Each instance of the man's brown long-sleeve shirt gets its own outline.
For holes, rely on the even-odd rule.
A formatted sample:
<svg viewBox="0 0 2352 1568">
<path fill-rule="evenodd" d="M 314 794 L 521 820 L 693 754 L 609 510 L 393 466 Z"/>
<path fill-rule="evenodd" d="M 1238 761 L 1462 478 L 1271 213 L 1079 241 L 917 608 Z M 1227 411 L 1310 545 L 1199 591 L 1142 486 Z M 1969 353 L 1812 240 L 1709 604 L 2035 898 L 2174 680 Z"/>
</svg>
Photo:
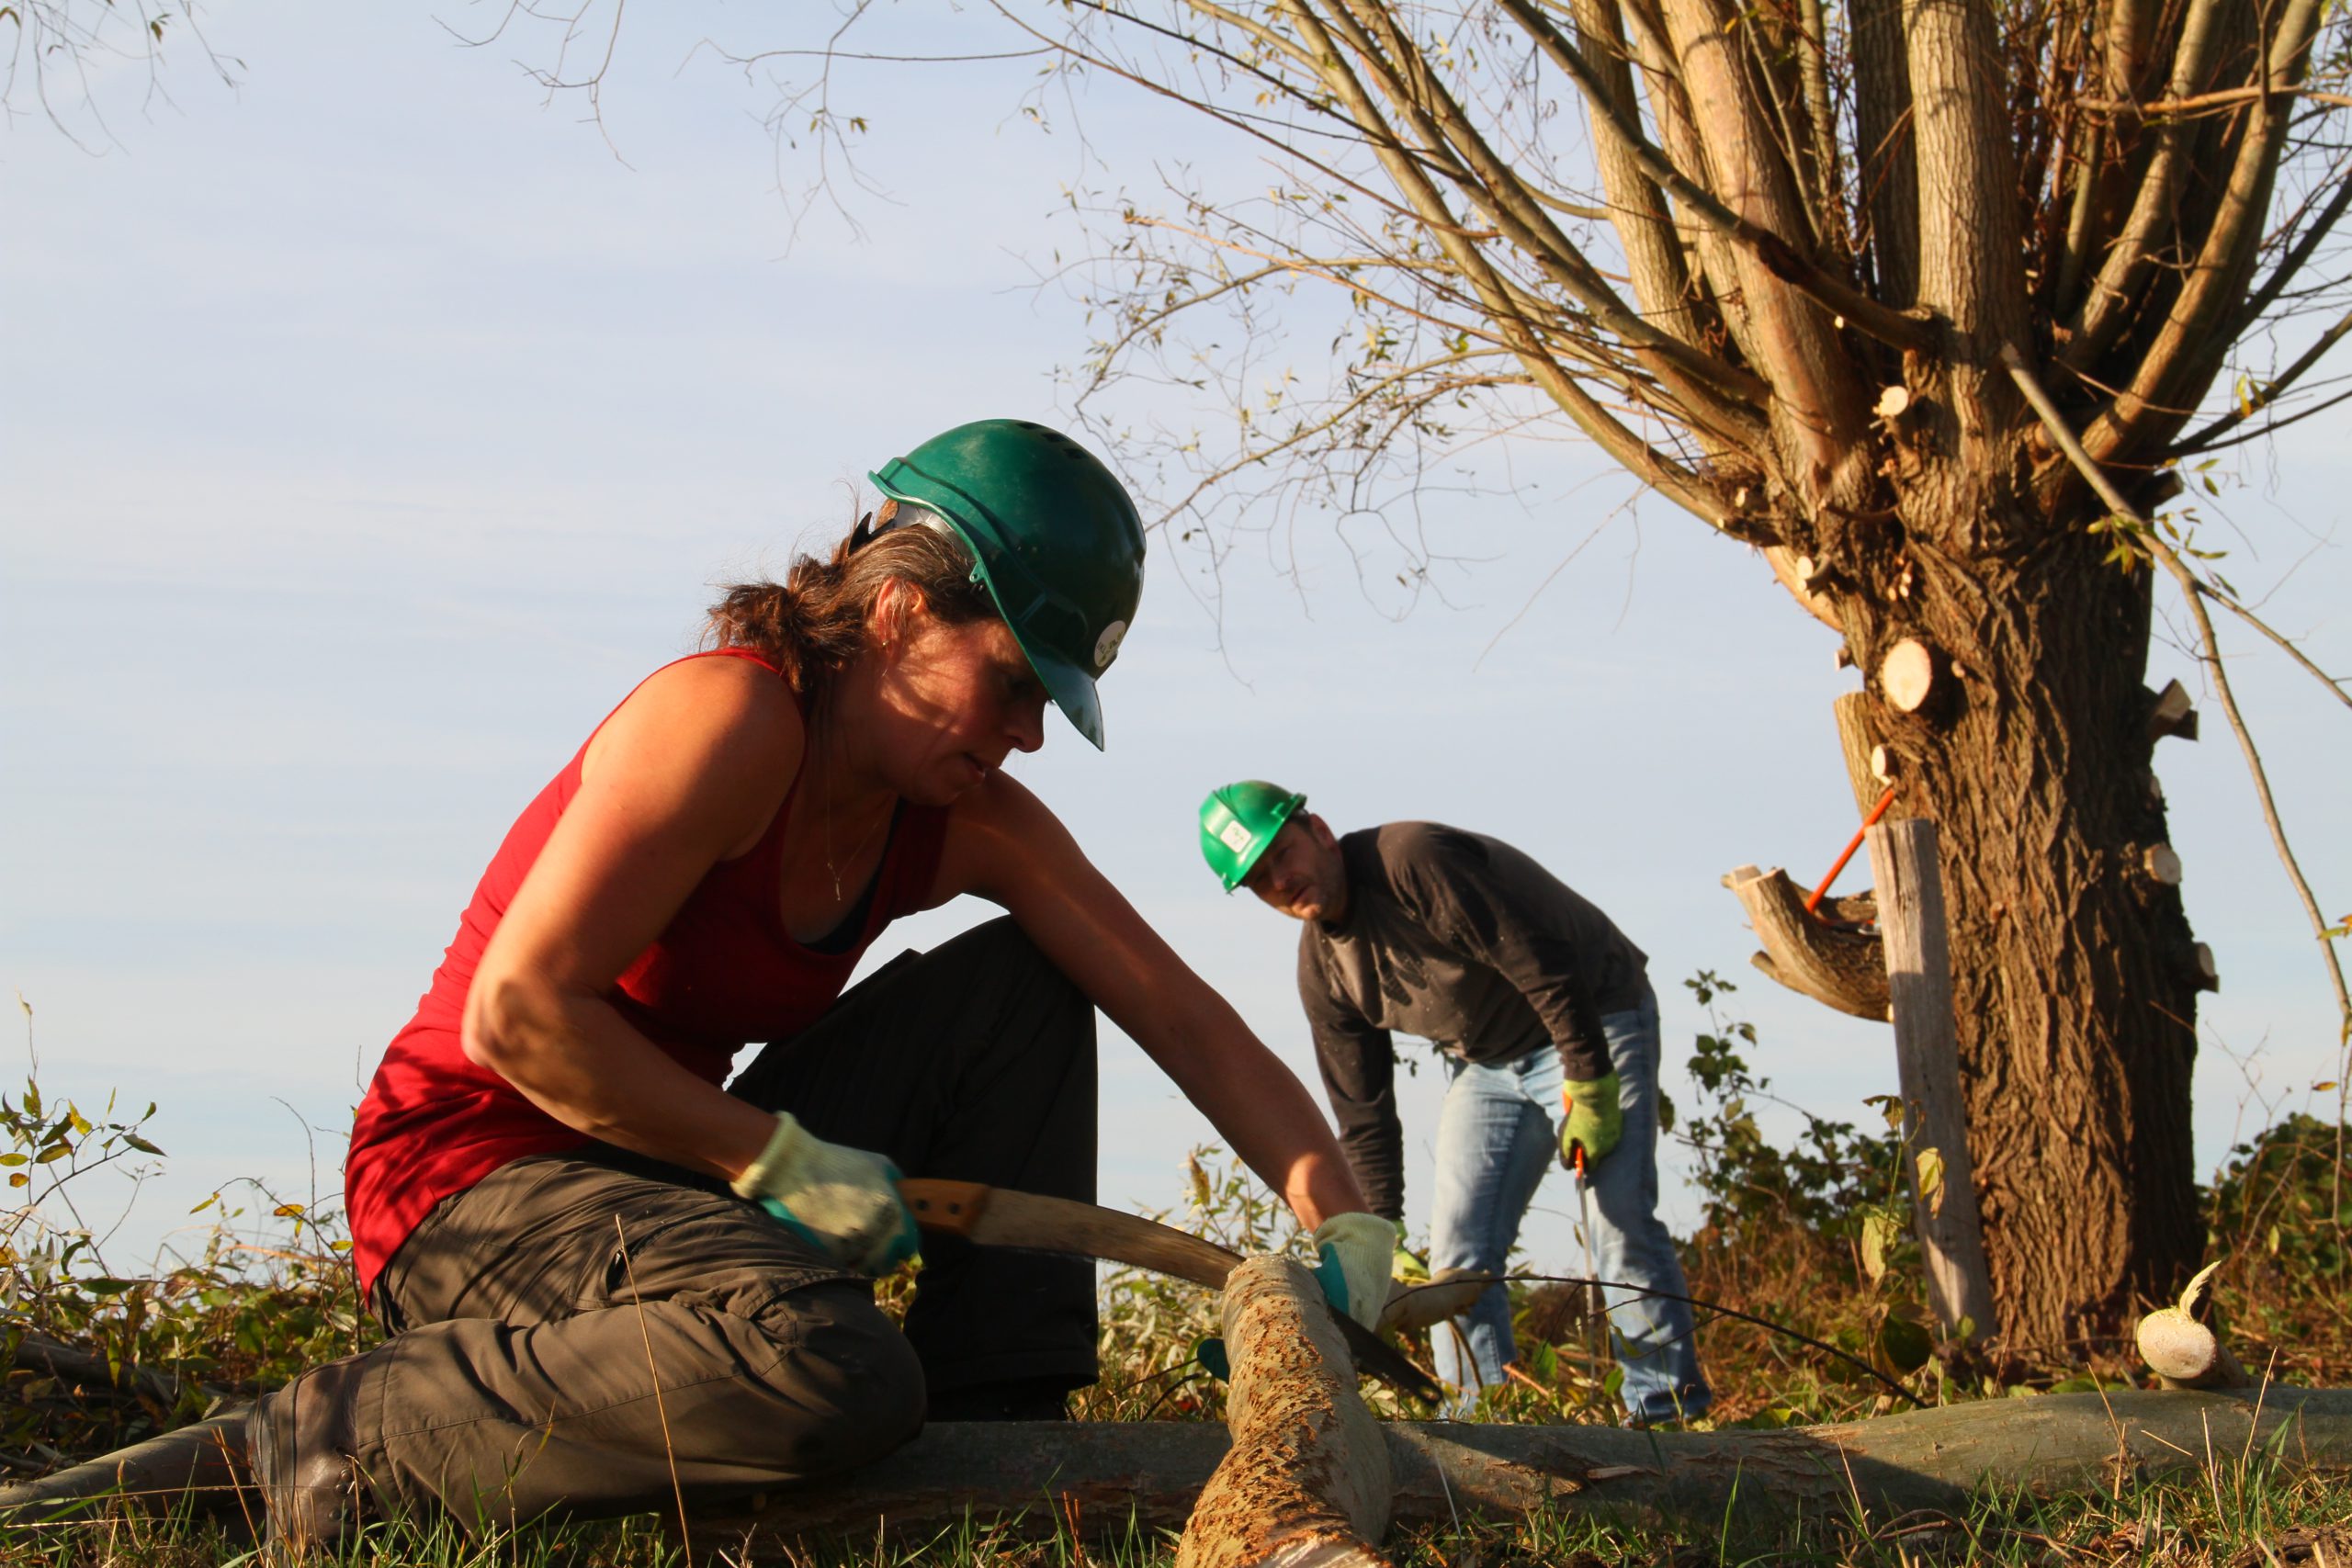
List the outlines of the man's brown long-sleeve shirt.
<svg viewBox="0 0 2352 1568">
<path fill-rule="evenodd" d="M 1424 1038 L 1474 1063 L 1512 1060 L 1548 1043 L 1559 1049 L 1566 1078 L 1587 1082 L 1610 1071 L 1600 1016 L 1640 1005 L 1646 958 L 1602 912 L 1524 854 L 1496 839 L 1434 823 L 1401 822 L 1349 833 L 1338 840 L 1349 881 L 1345 919 L 1335 924 L 1309 921 L 1302 934 L 1297 977 L 1324 1083 L 1340 1124 L 1341 1141 L 1373 1212 L 1396 1220 L 1403 1212 L 1402 1133 L 1395 1105 L 1393 1030 Z"/>
</svg>

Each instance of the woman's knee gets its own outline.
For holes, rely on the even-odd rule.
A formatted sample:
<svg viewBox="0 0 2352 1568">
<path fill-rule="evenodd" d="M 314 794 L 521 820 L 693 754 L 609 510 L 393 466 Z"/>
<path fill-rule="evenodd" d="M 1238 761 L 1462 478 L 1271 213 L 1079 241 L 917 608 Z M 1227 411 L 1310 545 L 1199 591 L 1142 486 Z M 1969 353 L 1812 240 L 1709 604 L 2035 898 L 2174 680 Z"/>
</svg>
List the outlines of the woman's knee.
<svg viewBox="0 0 2352 1568">
<path fill-rule="evenodd" d="M 920 1432 L 925 1413 L 925 1382 L 920 1361 L 906 1338 L 873 1302 L 864 1284 L 839 1283 L 792 1292 L 778 1299 L 754 1320 L 776 1354 L 760 1378 L 763 1401 L 789 1412 L 793 1469 L 804 1475 L 830 1473 L 865 1464 L 893 1451 Z"/>
</svg>

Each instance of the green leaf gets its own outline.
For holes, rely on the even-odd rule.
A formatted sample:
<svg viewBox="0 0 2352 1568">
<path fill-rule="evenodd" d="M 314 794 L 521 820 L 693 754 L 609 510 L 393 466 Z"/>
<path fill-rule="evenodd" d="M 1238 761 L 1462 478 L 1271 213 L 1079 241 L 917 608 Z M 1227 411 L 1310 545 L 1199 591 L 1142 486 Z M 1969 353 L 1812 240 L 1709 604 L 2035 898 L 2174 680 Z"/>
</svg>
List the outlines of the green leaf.
<svg viewBox="0 0 2352 1568">
<path fill-rule="evenodd" d="M 1861 1263 L 1868 1279 L 1874 1284 L 1881 1280 L 1887 1271 L 1886 1255 L 1900 1235 L 1899 1225 L 1883 1209 L 1873 1209 L 1863 1215 L 1860 1240 Z"/>
<path fill-rule="evenodd" d="M 1918 1150 L 1915 1157 L 1917 1175 L 1917 1190 L 1930 1215 L 1939 1214 L 1945 1190 L 1943 1159 L 1939 1149 L 1928 1147 Z"/>
</svg>

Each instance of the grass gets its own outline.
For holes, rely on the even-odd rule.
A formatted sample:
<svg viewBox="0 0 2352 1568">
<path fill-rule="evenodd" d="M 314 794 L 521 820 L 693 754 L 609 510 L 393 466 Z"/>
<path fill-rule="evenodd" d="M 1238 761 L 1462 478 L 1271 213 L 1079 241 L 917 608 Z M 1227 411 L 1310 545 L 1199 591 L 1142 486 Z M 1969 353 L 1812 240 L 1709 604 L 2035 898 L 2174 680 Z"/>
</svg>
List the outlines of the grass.
<svg viewBox="0 0 2352 1568">
<path fill-rule="evenodd" d="M 1923 1511 L 1885 1518 L 1854 1517 L 1774 1528 L 1736 1514 L 1707 1524 L 1669 1527 L 1555 1511 L 1508 1525 L 1470 1522 L 1391 1540 L 1388 1550 L 1398 1568 L 1597 1568 L 1651 1563 L 1659 1568 L 1741 1568 L 1818 1564 L 1822 1568 L 1915 1568 L 1941 1563 L 2095 1568 L 2335 1568 L 2352 1562 L 2352 1489 L 2337 1479 L 2285 1476 L 2225 1461 L 2196 1478 L 2137 1484 L 2116 1493 L 2043 1498 L 1984 1495 L 1955 1514 Z M 1113 1529 L 1075 1534 L 1059 1520 L 1043 1538 L 978 1523 L 916 1540 L 752 1548 L 741 1540 L 696 1539 L 701 1562 L 782 1562 L 802 1568 L 1155 1568 L 1174 1562 L 1174 1541 L 1167 1533 Z M 548 1527 L 470 1541 L 445 1526 L 379 1525 L 332 1562 L 356 1568 L 684 1568 L 687 1559 L 673 1532 L 650 1517 L 593 1525 Z M 77 1524 L 0 1534 L 0 1562 L 50 1568 L 228 1568 L 254 1561 L 250 1536 L 238 1525 L 113 1514 Z"/>
</svg>

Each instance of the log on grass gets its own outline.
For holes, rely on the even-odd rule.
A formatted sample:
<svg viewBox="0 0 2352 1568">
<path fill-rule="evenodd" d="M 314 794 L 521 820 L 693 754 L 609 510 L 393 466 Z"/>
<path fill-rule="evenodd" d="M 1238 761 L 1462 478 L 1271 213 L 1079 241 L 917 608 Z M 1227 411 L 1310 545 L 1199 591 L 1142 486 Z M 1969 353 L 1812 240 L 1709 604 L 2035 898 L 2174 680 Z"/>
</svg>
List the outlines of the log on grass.
<svg viewBox="0 0 2352 1568">
<path fill-rule="evenodd" d="M 1392 1486 L 1387 1448 L 1359 1393 L 1350 1353 L 1313 1275 L 1295 1258 L 1255 1257 L 1235 1268 L 1223 1294 L 1222 1326 L 1231 1373 L 1227 1404 L 1232 1446 L 1203 1489 L 1178 1546 L 1175 1568 L 1386 1568 L 1374 1545 L 1387 1529 Z"/>
<path fill-rule="evenodd" d="M 0 1515 L 37 1518 L 78 1517 L 101 1506 L 111 1508 L 126 1504 L 142 1512 L 167 1513 L 187 1506 L 204 1512 L 235 1508 L 239 1491 L 248 1483 L 244 1435 L 247 1410 L 239 1408 L 161 1434 L 104 1456 L 26 1483 L 0 1488 Z"/>
<path fill-rule="evenodd" d="M 1834 926 L 1804 909 L 1805 897 L 1780 868 L 1766 872 L 1748 864 L 1725 874 L 1724 883 L 1740 901 L 1764 950 L 1754 961 L 1758 969 L 1780 983 L 1849 1014 L 1882 1023 L 1888 1020 L 1889 988 L 1881 943 L 1877 935 Z"/>
<path fill-rule="evenodd" d="M 1398 1528 L 1448 1527 L 1457 1519 L 1510 1520 L 1540 1513 L 1676 1522 L 1762 1533 L 1791 1518 L 1849 1518 L 1859 1506 L 1875 1522 L 1917 1507 L 1962 1513 L 1976 1489 L 2042 1495 L 2109 1490 L 2136 1479 L 2193 1478 L 2211 1463 L 2227 1471 L 2250 1455 L 2290 1474 L 2352 1472 L 2352 1391 L 2271 1388 L 2226 1392 L 2129 1391 L 1989 1400 L 1845 1424 L 1779 1430 L 1700 1433 L 1456 1423 L 1383 1423 L 1393 1482 L 1391 1522 Z M 1227 1450 L 1227 1433 L 1210 1423 L 933 1425 L 900 1452 L 853 1475 L 765 1495 L 755 1507 L 695 1517 L 693 1537 L 774 1561 L 816 1540 L 913 1539 L 982 1522 L 1011 1535 L 1049 1536 L 1065 1529 L 1095 1538 L 1182 1521 Z"/>
<path fill-rule="evenodd" d="M 2224 1392 L 2128 1391 L 1984 1401 L 1848 1424 L 1761 1432 L 1633 1432 L 1611 1427 L 1383 1423 L 1393 1480 L 1391 1523 L 1418 1529 L 1476 1517 L 1510 1520 L 1540 1511 L 1661 1518 L 1713 1526 L 1783 1516 L 1847 1517 L 1857 1505 L 1880 1520 L 1910 1507 L 1956 1508 L 1977 1486 L 2044 1495 L 2114 1487 L 2120 1480 L 2179 1478 L 2254 1457 L 2289 1474 L 2352 1472 L 2352 1390 L 2276 1387 Z M 1090 1537 L 1182 1523 L 1230 1445 L 1227 1431 L 1211 1423 L 1047 1423 L 933 1424 L 899 1452 L 860 1470 L 696 1514 L 691 1523 L 696 1542 L 741 1544 L 770 1559 L 807 1540 L 924 1537 L 974 1521 L 1002 1524 L 1005 1533 L 1047 1536 L 1070 1527 Z M 228 1416 L 141 1444 L 171 1457 L 171 1467 L 148 1466 L 156 1495 L 181 1495 Z M 57 1484 L 98 1466 L 119 1467 L 136 1450 L 0 1492 L 0 1510 L 58 1498 Z"/>
</svg>

